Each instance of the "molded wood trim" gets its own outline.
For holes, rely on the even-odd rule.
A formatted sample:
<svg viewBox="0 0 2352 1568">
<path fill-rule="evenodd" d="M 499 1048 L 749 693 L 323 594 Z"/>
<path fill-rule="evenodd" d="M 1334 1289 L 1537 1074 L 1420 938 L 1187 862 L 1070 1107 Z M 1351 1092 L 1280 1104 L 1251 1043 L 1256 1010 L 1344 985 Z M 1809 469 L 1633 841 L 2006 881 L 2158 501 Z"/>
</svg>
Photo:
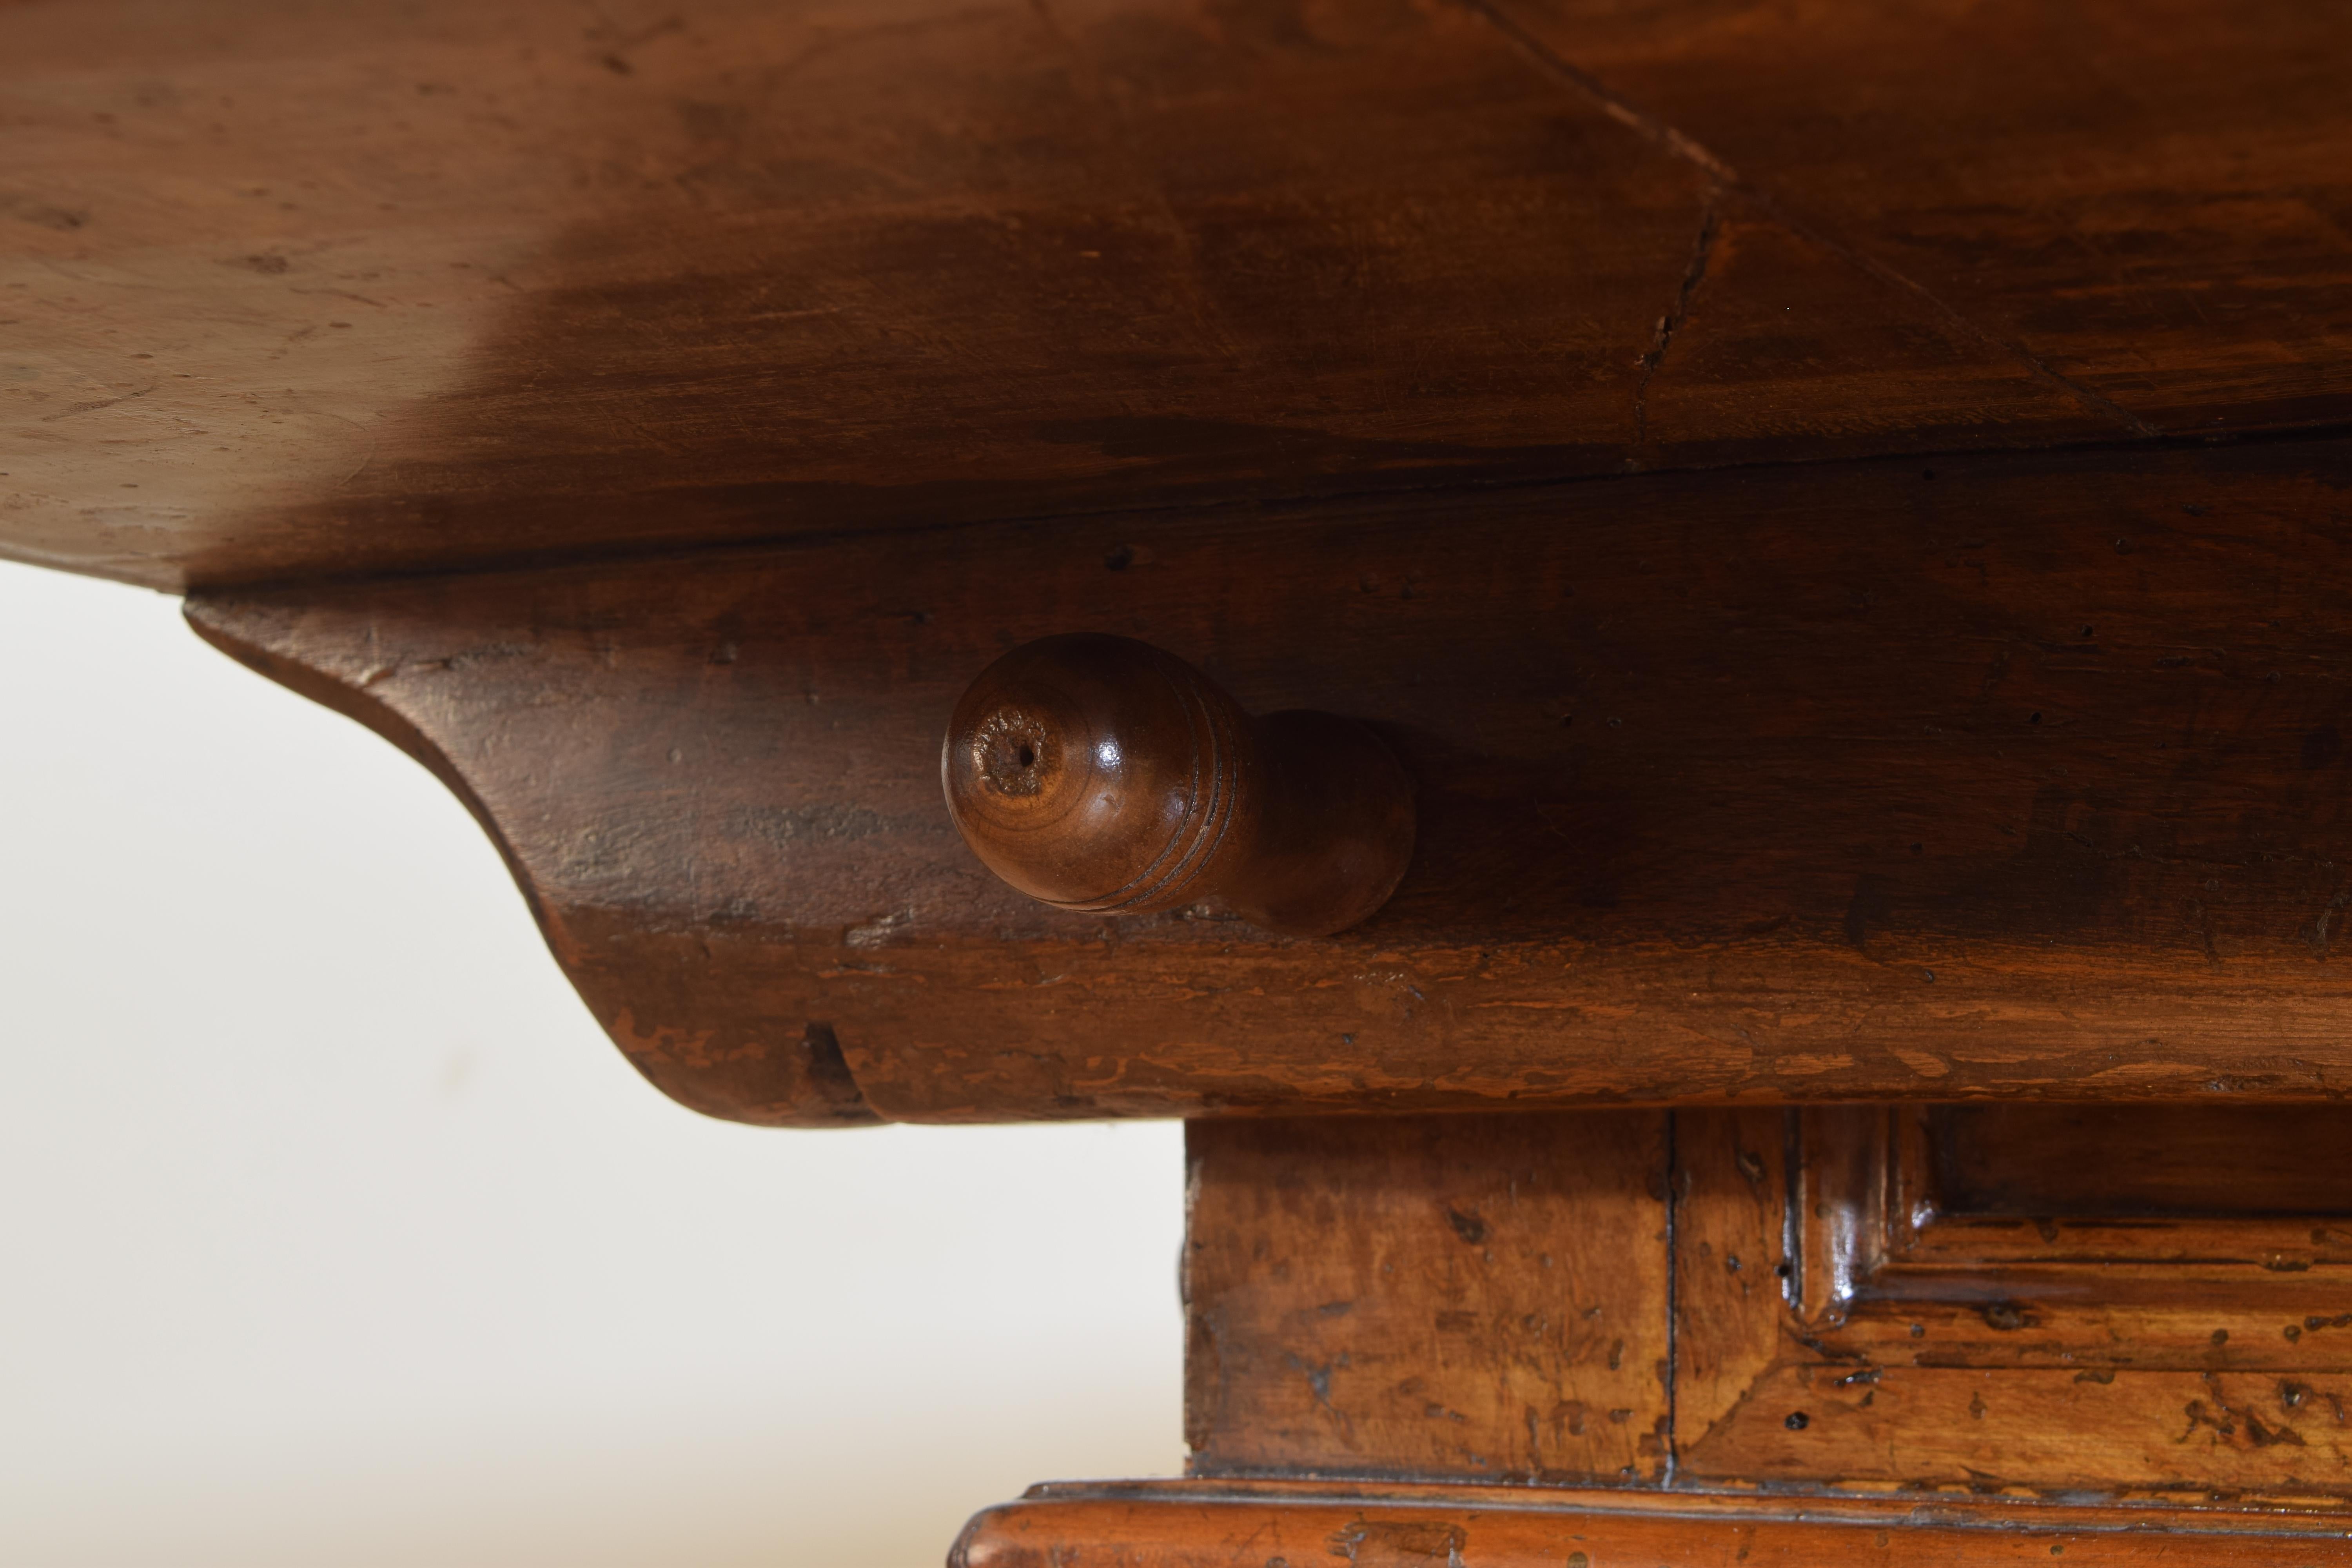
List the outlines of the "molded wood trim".
<svg viewBox="0 0 2352 1568">
<path fill-rule="evenodd" d="M 2260 1511 L 2116 1510 L 1987 1500 L 1792 1501 L 1757 1497 L 1559 1491 L 1535 1496 L 1499 1489 L 1180 1482 L 1034 1488 L 1023 1500 L 984 1510 L 969 1523 L 950 1556 L 950 1568 L 1264 1568 L 1344 1562 L 1363 1568 L 1988 1568 L 2062 1563 L 2070 1568 L 2313 1568 L 2352 1562 L 2344 1523 Z"/>
</svg>

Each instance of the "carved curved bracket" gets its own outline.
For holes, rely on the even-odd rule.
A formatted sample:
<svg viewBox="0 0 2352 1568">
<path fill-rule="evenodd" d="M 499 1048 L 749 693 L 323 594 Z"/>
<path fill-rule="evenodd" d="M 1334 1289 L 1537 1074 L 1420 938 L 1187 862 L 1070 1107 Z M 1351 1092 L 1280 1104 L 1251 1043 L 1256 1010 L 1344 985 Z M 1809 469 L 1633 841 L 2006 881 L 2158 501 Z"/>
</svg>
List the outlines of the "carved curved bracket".
<svg viewBox="0 0 2352 1568">
<path fill-rule="evenodd" d="M 688 1108 L 729 1120 L 773 1126 L 849 1126 L 881 1121 L 861 1097 L 829 1025 L 812 1019 L 804 994 L 774 984 L 794 969 L 776 950 L 792 937 L 738 906 L 699 907 L 696 894 L 708 879 L 692 797 L 643 812 L 646 778 L 674 772 L 698 715 L 690 703 L 650 729 L 624 720 L 646 695 L 641 687 L 597 682 L 595 648 L 481 616 L 483 595 L 455 584 L 438 597 L 447 617 L 422 614 L 394 593 L 357 604 L 331 592 L 299 606 L 261 600 L 191 597 L 187 618 L 203 637 L 259 672 L 374 730 L 425 766 L 467 805 L 504 858 L 556 958 L 598 1020 L 648 1081 Z"/>
</svg>

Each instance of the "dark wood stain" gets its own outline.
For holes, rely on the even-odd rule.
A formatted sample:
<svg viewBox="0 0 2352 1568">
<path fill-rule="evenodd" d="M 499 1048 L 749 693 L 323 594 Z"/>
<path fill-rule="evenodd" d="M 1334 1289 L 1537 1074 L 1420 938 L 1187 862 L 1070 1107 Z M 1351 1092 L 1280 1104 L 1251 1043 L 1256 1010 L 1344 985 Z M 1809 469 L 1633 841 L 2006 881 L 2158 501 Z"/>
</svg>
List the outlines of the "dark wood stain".
<svg viewBox="0 0 2352 1568">
<path fill-rule="evenodd" d="M 258 4 L 171 18 L 110 5 L 16 5 L 0 13 L 0 84 L 20 84 L 0 218 L 26 268 L 10 281 L 0 551 L 158 586 L 212 585 L 1171 505 L 1294 499 L 1672 468 L 2277 429 L 2343 417 L 2347 280 L 2344 41 L 2326 6 L 2047 5 L 1591 8 L 910 0 L 847 21 L 810 5 L 724 0 L 632 29 L 551 0 L 362 2 L 319 11 Z"/>
<path fill-rule="evenodd" d="M 2352 1213 L 2352 1107 L 2223 1104 L 2156 1108 L 2088 1105 L 1937 1108 L 1936 1145 L 1945 1160 L 1937 1173 L 1942 1207 L 1953 1215 L 2081 1216 L 2125 1219 L 2147 1215 L 2338 1215 Z M 2084 1146 L 2108 1146 L 2130 1139 L 2136 1152 L 2130 1160 L 2091 1165 L 2081 1158 Z"/>
</svg>

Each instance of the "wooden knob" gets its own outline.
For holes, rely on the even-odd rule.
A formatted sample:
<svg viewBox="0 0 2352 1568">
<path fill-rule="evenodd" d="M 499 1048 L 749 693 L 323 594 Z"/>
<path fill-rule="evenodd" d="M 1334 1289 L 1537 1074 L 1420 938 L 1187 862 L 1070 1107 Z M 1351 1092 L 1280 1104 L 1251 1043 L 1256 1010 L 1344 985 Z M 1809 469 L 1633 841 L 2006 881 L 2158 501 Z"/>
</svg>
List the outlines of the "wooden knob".
<svg viewBox="0 0 2352 1568">
<path fill-rule="evenodd" d="M 1063 910 L 1134 913 L 1213 900 L 1264 928 L 1290 935 L 1328 935 L 1361 921 L 1384 903 L 1404 873 L 1415 838 L 1412 783 L 1388 748 L 1360 722 L 1327 713 L 1294 710 L 1251 720 L 1223 690 L 1184 661 L 1137 640 L 1109 636 L 1072 634 L 1023 645 L 982 671 L 956 704 L 942 750 L 942 782 L 952 819 L 981 860 L 1013 887 Z"/>
</svg>

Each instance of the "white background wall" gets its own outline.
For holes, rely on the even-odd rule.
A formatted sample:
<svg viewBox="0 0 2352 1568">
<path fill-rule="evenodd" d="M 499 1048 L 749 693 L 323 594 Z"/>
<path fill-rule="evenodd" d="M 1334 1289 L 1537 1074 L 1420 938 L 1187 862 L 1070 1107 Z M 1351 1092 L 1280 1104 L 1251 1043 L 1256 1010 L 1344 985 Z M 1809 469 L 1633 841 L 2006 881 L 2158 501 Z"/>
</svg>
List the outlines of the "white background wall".
<svg viewBox="0 0 2352 1568">
<path fill-rule="evenodd" d="M 1172 1124 L 790 1133 L 729 1126 L 680 1110 L 637 1079 L 570 993 L 479 829 L 424 771 L 362 730 L 247 673 L 195 641 L 171 599 L 0 563 L 0 1563 L 7 1568 L 566 1564 L 907 1568 L 937 1563 L 964 1516 L 1042 1478 L 1173 1473 L 1179 1466 L 1181 1134 Z"/>
</svg>

